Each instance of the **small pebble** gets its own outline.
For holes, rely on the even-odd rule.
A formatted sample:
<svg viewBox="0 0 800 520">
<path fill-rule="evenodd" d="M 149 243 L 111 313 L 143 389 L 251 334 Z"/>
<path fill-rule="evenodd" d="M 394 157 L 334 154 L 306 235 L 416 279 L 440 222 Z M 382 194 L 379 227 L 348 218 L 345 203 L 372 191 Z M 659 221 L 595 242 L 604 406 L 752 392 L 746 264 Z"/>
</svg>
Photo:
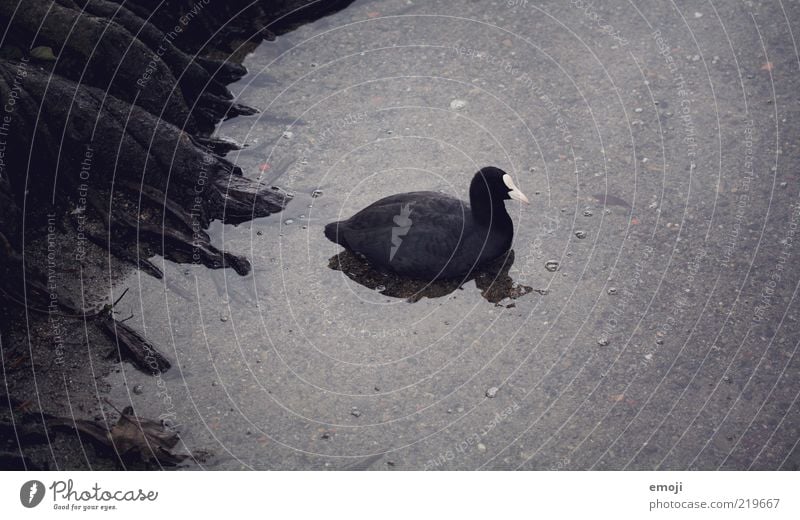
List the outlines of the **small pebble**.
<svg viewBox="0 0 800 520">
<path fill-rule="evenodd" d="M 483 452 L 486 451 L 486 446 L 482 443 L 478 443 L 477 447 L 479 451 Z"/>
<path fill-rule="evenodd" d="M 454 110 L 459 110 L 463 108 L 467 105 L 467 102 L 463 100 L 459 99 L 455 99 L 450 102 L 450 108 Z"/>
<path fill-rule="evenodd" d="M 608 289 L 607 292 L 609 295 L 613 295 L 617 294 L 617 289 L 613 287 L 612 287 Z"/>
<path fill-rule="evenodd" d="M 585 239 L 587 235 L 587 233 L 586 232 L 582 230 L 577 230 L 579 231 L 575 231 L 575 234 L 576 238 L 581 239 Z"/>
<path fill-rule="evenodd" d="M 289 131 L 285 131 L 284 133 L 283 131 L 282 137 L 286 139 L 290 139 L 294 136 L 293 132 Z"/>
<path fill-rule="evenodd" d="M 487 398 L 495 398 L 499 389 L 496 387 L 492 387 L 487 390 L 485 394 Z"/>
<path fill-rule="evenodd" d="M 318 198 L 322 196 L 324 191 L 317 189 L 311 193 L 312 198 Z M 310 205 L 309 207 L 311 207 Z"/>
<path fill-rule="evenodd" d="M 350 413 L 355 417 L 359 417 L 362 415 L 361 411 L 354 407 L 351 411 Z"/>
<path fill-rule="evenodd" d="M 133 392 L 134 394 L 141 395 L 143 392 L 143 386 L 140 384 L 138 384 L 133 387 Z"/>
<path fill-rule="evenodd" d="M 559 262 L 554 260 L 550 260 L 545 263 L 545 269 L 550 272 L 554 272 L 558 270 L 559 266 Z"/>
<path fill-rule="evenodd" d="M 220 321 L 225 322 L 227 322 L 229 318 L 228 317 L 227 315 L 224 315 L 220 316 Z"/>
<path fill-rule="evenodd" d="M 607 338 L 603 337 L 602 337 L 597 340 L 597 344 L 601 346 L 608 346 L 610 342 L 609 341 Z"/>
<path fill-rule="evenodd" d="M 634 112 L 639 113 L 643 112 L 643 109 L 641 108 L 636 108 L 635 107 Z"/>
</svg>

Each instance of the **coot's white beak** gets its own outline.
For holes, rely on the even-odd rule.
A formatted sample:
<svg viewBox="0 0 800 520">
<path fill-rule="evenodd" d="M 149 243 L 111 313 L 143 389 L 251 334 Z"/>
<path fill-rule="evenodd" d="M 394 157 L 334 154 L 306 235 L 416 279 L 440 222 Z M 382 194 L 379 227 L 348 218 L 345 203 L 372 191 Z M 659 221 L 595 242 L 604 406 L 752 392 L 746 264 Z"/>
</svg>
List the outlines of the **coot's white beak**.
<svg viewBox="0 0 800 520">
<path fill-rule="evenodd" d="M 512 199 L 520 201 L 529 204 L 529 200 L 515 185 L 513 180 L 509 174 L 505 174 L 503 177 L 503 181 L 510 191 L 508 195 Z"/>
</svg>

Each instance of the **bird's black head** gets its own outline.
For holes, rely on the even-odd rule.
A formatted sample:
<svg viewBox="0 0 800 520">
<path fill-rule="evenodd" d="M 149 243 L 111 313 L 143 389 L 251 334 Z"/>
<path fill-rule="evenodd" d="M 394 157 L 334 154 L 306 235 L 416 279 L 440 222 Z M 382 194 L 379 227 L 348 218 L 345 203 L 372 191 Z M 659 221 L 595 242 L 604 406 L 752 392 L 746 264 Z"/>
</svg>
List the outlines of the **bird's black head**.
<svg viewBox="0 0 800 520">
<path fill-rule="evenodd" d="M 479 170 L 473 178 L 470 187 L 470 197 L 471 203 L 474 207 L 476 203 L 484 205 L 495 206 L 493 205 L 501 204 L 503 200 L 513 199 L 526 203 L 530 203 L 527 198 L 516 186 L 511 176 L 501 169 L 494 167 L 484 167 Z"/>
<path fill-rule="evenodd" d="M 496 167 L 484 167 L 475 174 L 470 185 L 470 203 L 472 215 L 478 223 L 496 228 L 503 228 L 512 229 L 512 224 L 503 202 L 509 199 L 513 199 L 528 203 L 527 197 L 517 188 L 509 174 Z"/>
</svg>

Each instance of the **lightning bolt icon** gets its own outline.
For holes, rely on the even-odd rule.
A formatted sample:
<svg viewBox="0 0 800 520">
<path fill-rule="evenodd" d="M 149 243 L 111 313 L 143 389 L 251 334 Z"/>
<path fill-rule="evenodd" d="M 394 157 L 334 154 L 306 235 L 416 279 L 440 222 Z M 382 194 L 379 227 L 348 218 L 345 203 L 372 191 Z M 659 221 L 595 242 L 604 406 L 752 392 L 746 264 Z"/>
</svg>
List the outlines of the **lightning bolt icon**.
<svg viewBox="0 0 800 520">
<path fill-rule="evenodd" d="M 29 504 L 32 503 L 33 498 L 36 494 L 38 487 L 36 482 L 32 483 L 29 492 Z"/>
</svg>

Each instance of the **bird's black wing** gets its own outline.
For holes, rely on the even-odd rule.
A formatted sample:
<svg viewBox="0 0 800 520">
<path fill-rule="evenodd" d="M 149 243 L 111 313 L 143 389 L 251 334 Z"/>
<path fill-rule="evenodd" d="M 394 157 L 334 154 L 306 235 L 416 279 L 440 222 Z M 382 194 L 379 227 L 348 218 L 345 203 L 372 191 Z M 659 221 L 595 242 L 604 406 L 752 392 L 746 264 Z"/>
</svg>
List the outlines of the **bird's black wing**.
<svg viewBox="0 0 800 520">
<path fill-rule="evenodd" d="M 470 209 L 467 204 L 457 199 L 432 192 L 414 192 L 387 197 L 376 202 L 340 224 L 339 232 L 343 234 L 351 249 L 366 256 L 374 263 L 405 275 L 435 276 L 447 265 L 462 242 L 464 231 L 471 221 Z"/>
</svg>

